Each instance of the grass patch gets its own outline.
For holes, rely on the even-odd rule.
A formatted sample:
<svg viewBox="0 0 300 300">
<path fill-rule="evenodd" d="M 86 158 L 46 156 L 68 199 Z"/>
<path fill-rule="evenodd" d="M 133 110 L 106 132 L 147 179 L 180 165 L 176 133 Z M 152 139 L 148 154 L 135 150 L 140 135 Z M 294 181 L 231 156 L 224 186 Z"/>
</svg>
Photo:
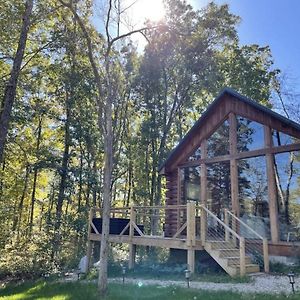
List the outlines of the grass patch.
<svg viewBox="0 0 300 300">
<path fill-rule="evenodd" d="M 287 274 L 290 272 L 292 272 L 296 274 L 300 274 L 300 265 L 291 265 L 293 266 L 286 265 L 282 263 L 276 262 L 271 262 L 270 265 L 270 271 L 275 274 Z"/>
<path fill-rule="evenodd" d="M 137 264 L 134 270 L 126 270 L 126 277 L 128 278 L 151 279 L 180 281 L 185 280 L 185 273 L 184 275 L 185 266 L 179 265 L 173 265 L 169 266 L 164 264 L 159 264 L 151 266 L 147 265 L 139 265 Z M 192 281 L 206 282 L 223 283 L 247 283 L 252 282 L 252 278 L 248 276 L 242 276 L 231 277 L 227 274 L 223 272 L 218 273 L 214 272 L 206 272 L 208 273 L 197 274 L 193 274 L 191 278 Z M 110 278 L 122 277 L 122 270 L 120 265 L 111 264 L 109 267 L 108 274 Z M 98 278 L 98 273 L 96 269 L 92 269 L 88 275 L 84 278 L 90 280 Z"/>
<path fill-rule="evenodd" d="M 194 300 L 202 299 L 209 300 L 250 300 L 254 299 L 261 300 L 270 300 L 270 295 L 264 294 L 241 294 L 230 292 L 226 292 L 222 291 L 218 292 L 213 292 L 196 290 L 176 287 L 142 286 L 130 284 L 123 285 L 119 284 L 110 284 L 107 300 L 141 300 L 152 299 L 175 300 L 189 299 Z M 60 300 L 98 300 L 100 299 L 97 293 L 97 289 L 95 284 L 75 282 L 76 283 L 59 283 L 55 282 L 37 281 L 39 282 L 34 282 L 17 285 L 8 285 L 0 291 L 0 300 L 34 300 L 38 299 L 45 300 L 49 299 Z M 299 293 L 295 295 L 289 295 L 288 299 L 293 300 L 299 299 L 300 294 Z M 272 298 L 280 300 L 288 297 L 284 295 L 280 295 L 276 296 L 272 296 Z"/>
</svg>

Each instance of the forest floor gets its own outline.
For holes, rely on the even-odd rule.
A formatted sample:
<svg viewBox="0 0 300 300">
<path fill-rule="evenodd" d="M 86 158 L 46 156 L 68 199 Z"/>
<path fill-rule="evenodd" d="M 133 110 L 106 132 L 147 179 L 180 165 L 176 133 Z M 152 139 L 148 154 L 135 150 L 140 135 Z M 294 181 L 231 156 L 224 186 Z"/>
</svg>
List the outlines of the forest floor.
<svg viewBox="0 0 300 300">
<path fill-rule="evenodd" d="M 92 300 L 96 299 L 117 300 L 148 300 L 152 299 L 175 300 L 196 300 L 200 299 L 211 300 L 250 300 L 254 299 L 261 300 L 270 300 L 270 293 L 250 293 L 244 292 L 242 293 L 230 291 L 212 291 L 196 289 L 193 282 L 190 289 L 178 286 L 178 282 L 174 282 L 174 285 L 164 284 L 166 285 L 159 284 L 155 281 L 146 280 L 141 282 L 137 280 L 133 283 L 128 279 L 125 284 L 110 282 L 108 295 L 105 299 L 98 296 L 96 283 L 79 281 L 73 282 L 41 281 L 34 282 L 28 282 L 17 285 L 8 285 L 0 290 L 0 300 L 33 300 L 40 299 L 46 300 L 50 299 L 55 300 Z M 272 298 L 279 300 L 287 299 L 294 300 L 299 300 L 300 295 L 298 292 L 294 295 L 290 295 L 280 294 L 272 295 Z M 112 279 L 116 281 L 119 279 Z"/>
</svg>

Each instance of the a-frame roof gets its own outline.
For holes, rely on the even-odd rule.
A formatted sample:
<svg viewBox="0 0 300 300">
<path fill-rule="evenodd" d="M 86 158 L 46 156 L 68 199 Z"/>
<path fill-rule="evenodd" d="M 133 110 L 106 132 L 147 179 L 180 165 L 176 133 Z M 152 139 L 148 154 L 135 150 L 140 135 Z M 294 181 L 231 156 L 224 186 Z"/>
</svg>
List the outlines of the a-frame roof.
<svg viewBox="0 0 300 300">
<path fill-rule="evenodd" d="M 242 95 L 230 88 L 224 88 L 215 100 L 209 105 L 207 109 L 200 118 L 188 132 L 185 136 L 173 150 L 162 166 L 160 166 L 159 170 L 162 175 L 174 169 L 181 163 L 189 157 L 189 155 L 199 147 L 202 140 L 209 137 L 224 121 L 228 116 L 230 112 L 268 126 L 272 128 L 290 135 L 297 138 L 300 138 L 300 125 L 294 121 L 290 120 L 253 100 Z"/>
</svg>

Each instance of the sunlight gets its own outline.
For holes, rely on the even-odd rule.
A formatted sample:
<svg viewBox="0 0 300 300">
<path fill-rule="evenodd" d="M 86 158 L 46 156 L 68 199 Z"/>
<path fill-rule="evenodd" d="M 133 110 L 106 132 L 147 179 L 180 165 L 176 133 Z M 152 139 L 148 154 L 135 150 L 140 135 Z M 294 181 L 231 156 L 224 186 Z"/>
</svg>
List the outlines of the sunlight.
<svg viewBox="0 0 300 300">
<path fill-rule="evenodd" d="M 155 22 L 159 21 L 163 19 L 165 14 L 165 9 L 163 4 L 163 0 L 139 0 L 135 1 L 133 0 L 129 0 L 131 1 L 126 1 L 127 5 L 131 5 L 132 4 L 130 11 L 130 16 L 132 19 L 134 23 L 144 23 L 146 19 L 147 20 L 153 21 Z"/>
</svg>

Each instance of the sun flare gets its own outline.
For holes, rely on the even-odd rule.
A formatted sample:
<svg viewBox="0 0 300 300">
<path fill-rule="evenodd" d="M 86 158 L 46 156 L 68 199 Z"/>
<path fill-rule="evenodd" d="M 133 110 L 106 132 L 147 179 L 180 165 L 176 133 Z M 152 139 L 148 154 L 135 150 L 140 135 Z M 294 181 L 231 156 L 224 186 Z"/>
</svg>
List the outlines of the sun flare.
<svg viewBox="0 0 300 300">
<path fill-rule="evenodd" d="M 145 22 L 145 20 L 148 20 L 156 22 L 161 20 L 164 18 L 165 14 L 165 9 L 163 4 L 163 0 L 137 0 L 132 7 L 131 15 L 134 21 L 139 23 L 141 22 Z"/>
</svg>

